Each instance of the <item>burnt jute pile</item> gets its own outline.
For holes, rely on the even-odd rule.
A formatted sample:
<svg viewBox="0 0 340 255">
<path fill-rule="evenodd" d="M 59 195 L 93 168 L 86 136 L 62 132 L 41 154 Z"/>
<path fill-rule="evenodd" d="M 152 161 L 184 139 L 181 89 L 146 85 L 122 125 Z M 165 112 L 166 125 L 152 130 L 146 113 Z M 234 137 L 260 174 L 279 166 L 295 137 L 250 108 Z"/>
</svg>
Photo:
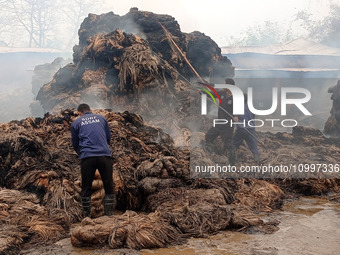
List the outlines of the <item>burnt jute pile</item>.
<svg viewBox="0 0 340 255">
<path fill-rule="evenodd" d="M 78 246 L 99 245 L 109 245 L 113 248 L 126 247 L 138 249 L 142 248 L 161 247 L 182 241 L 191 236 L 205 236 L 224 229 L 246 229 L 252 226 L 257 226 L 259 230 L 269 233 L 278 228 L 274 224 L 264 223 L 255 215 L 259 212 L 268 212 L 281 206 L 285 191 L 307 194 L 325 194 L 330 191 L 339 192 L 339 179 L 273 180 L 268 181 L 253 179 L 190 179 L 189 162 L 189 150 L 175 148 L 171 137 L 158 128 L 147 125 L 139 115 L 128 113 L 116 113 L 105 110 L 94 110 L 108 119 L 112 134 L 111 147 L 114 160 L 114 172 L 113 177 L 117 199 L 117 208 L 126 213 L 107 217 L 98 217 L 103 215 L 102 199 L 104 195 L 103 185 L 98 174 L 93 182 L 92 213 L 96 219 L 85 219 L 80 226 L 73 225 L 81 220 L 80 194 L 80 172 L 79 161 L 71 145 L 70 125 L 77 116 L 74 110 L 65 110 L 56 115 L 48 115 L 43 118 L 29 118 L 0 125 L 0 182 L 1 188 L 0 192 L 1 250 L 3 254 L 15 253 L 26 244 L 48 243 L 67 236 L 71 226 L 71 239 L 73 244 Z M 311 130 L 300 129 L 304 134 L 300 140 L 290 134 L 259 134 L 260 141 L 268 140 L 267 148 L 273 147 L 273 156 L 280 148 L 286 150 L 304 160 L 310 160 L 309 150 L 318 149 L 320 157 L 332 157 L 335 161 L 339 156 L 339 147 L 336 141 L 315 135 Z M 242 146 L 239 160 L 246 164 L 253 162 Z M 333 155 L 327 156 L 330 149 Z M 268 157 L 271 162 L 275 159 Z"/>
</svg>

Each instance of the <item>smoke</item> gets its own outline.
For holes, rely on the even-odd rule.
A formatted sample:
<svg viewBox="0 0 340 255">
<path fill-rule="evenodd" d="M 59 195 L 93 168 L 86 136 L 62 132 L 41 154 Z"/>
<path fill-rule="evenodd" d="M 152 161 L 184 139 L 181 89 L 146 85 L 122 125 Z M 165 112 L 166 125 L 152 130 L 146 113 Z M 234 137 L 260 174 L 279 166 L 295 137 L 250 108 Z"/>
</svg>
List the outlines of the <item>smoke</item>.
<svg viewBox="0 0 340 255">
<path fill-rule="evenodd" d="M 33 101 L 33 96 L 29 88 L 18 88 L 14 89 L 10 89 L 6 91 L 0 93 L 0 110 L 1 108 L 0 117 L 0 123 L 8 122 L 8 121 L 26 118 L 26 117 L 30 115 L 29 106 L 29 102 Z"/>
<path fill-rule="evenodd" d="M 236 84 L 246 92 L 248 87 L 252 87 L 254 92 L 254 100 L 253 104 L 256 109 L 261 110 L 265 110 L 270 108 L 272 104 L 272 90 L 274 87 L 278 88 L 279 92 L 281 87 L 295 87 L 304 88 L 310 91 L 311 95 L 311 100 L 303 105 L 313 116 L 306 116 L 294 105 L 287 105 L 287 116 L 281 116 L 280 95 L 277 110 L 269 116 L 257 116 L 257 118 L 293 119 L 297 120 L 299 125 L 302 125 L 317 128 L 322 130 L 326 121 L 329 116 L 329 112 L 331 108 L 331 104 L 330 95 L 327 91 L 328 87 L 336 82 L 338 78 L 304 78 L 303 74 L 299 77 L 295 77 L 297 74 L 292 74 L 293 78 L 281 78 L 277 76 L 276 78 L 236 78 Z M 295 94 L 288 94 L 289 98 L 301 98 L 301 95 Z M 271 129 L 269 130 L 284 131 L 288 131 L 278 128 Z M 277 72 L 273 72 L 272 74 L 277 75 Z M 271 74 L 269 70 L 266 74 Z"/>
<path fill-rule="evenodd" d="M 17 49 L 16 52 L 8 52 L 0 53 L 0 110 L 0 123 L 7 122 L 13 120 L 19 120 L 31 116 L 30 105 L 34 99 L 34 95 L 32 91 L 32 79 L 34 75 L 34 68 L 38 65 L 53 61 L 56 57 L 60 56 L 65 57 L 70 55 L 66 53 L 48 52 L 40 51 L 36 49 Z M 48 80 L 51 80 L 54 73 L 52 73 Z"/>
<path fill-rule="evenodd" d="M 340 78 L 340 51 L 322 45 L 299 39 L 282 46 L 276 46 L 256 48 L 242 48 L 234 49 L 233 54 L 226 54 L 236 68 L 235 75 L 236 84 L 246 93 L 248 87 L 252 87 L 254 92 L 254 108 L 261 110 L 269 109 L 272 104 L 272 88 L 293 87 L 298 87 L 308 89 L 311 93 L 311 100 L 303 105 L 312 113 L 312 116 L 306 116 L 295 106 L 288 107 L 287 114 L 284 118 L 295 119 L 301 125 L 317 128 L 323 130 L 325 122 L 330 115 L 331 104 L 330 95 L 327 90 L 331 86 L 337 83 Z M 282 118 L 280 106 L 272 115 L 265 117 L 278 118 Z M 288 131 L 279 129 L 272 129 L 270 130 L 283 131 Z M 279 47 L 285 51 L 278 52 Z M 292 98 L 299 95 L 289 95 Z M 260 115 L 256 117 L 262 118 Z"/>
<path fill-rule="evenodd" d="M 123 17 L 123 21 L 122 21 L 120 29 L 124 32 L 136 35 L 140 37 L 145 40 L 147 40 L 147 37 L 141 28 L 136 22 L 135 17 L 131 16 L 130 17 L 130 13 L 136 12 L 139 10 L 136 8 L 131 8 L 129 13 L 124 16 Z"/>
<path fill-rule="evenodd" d="M 99 33 L 107 34 L 112 32 L 118 29 L 122 30 L 123 32 L 133 34 L 141 37 L 146 40 L 147 38 L 143 31 L 137 23 L 138 21 L 134 14 L 139 10 L 135 8 L 131 8 L 129 12 L 125 15 L 121 16 L 117 15 L 112 12 L 105 13 L 100 15 L 100 21 L 100 25 L 90 27 L 91 20 L 96 19 L 99 15 L 95 14 L 89 14 L 88 16 L 81 25 L 80 30 L 82 30 L 79 39 L 79 46 L 85 46 L 81 44 L 86 43 L 88 38 Z M 85 28 L 87 30 L 84 32 Z"/>
<path fill-rule="evenodd" d="M 271 88 L 276 87 L 303 87 L 309 89 L 312 94 L 312 99 L 306 106 L 317 118 L 322 117 L 321 112 L 330 110 L 331 102 L 326 88 L 334 84 L 338 73 L 328 70 L 325 74 L 324 67 L 334 69 L 340 59 L 329 58 L 321 56 L 281 56 L 275 55 L 246 53 L 248 54 L 227 54 L 231 61 L 227 58 L 218 61 L 211 67 L 212 79 L 206 79 L 216 83 L 222 83 L 226 76 L 225 69 L 229 70 L 227 76 L 234 76 L 234 70 L 230 67 L 232 62 L 238 69 L 235 76 L 237 85 L 246 92 L 247 87 L 254 87 L 255 99 L 254 105 L 259 109 L 268 109 L 271 104 Z M 73 92 L 79 93 L 76 98 L 72 93 L 73 100 L 69 100 L 73 105 L 61 104 L 62 108 L 76 105 L 79 101 L 89 103 L 92 108 L 109 108 L 113 107 L 118 110 L 119 103 L 113 106 L 111 97 L 114 90 L 106 84 L 117 84 L 116 81 L 108 82 L 109 77 L 117 77 L 116 73 L 109 75 L 113 69 L 110 65 L 110 60 L 103 51 L 102 60 L 95 53 L 93 59 L 89 59 L 87 63 L 81 63 L 81 54 L 88 45 L 88 39 L 98 33 L 110 33 L 119 27 L 124 32 L 134 34 L 146 39 L 150 34 L 154 33 L 152 50 L 159 50 L 165 56 L 173 57 L 172 52 L 164 50 L 167 45 L 166 40 L 159 40 L 159 34 L 164 32 L 155 26 L 150 28 L 159 18 L 149 19 L 149 14 L 141 18 L 141 14 L 136 8 L 132 8 L 125 16 L 118 16 L 112 12 L 99 16 L 91 13 L 83 23 L 79 31 L 79 46 L 74 48 L 74 67 L 78 68 L 80 64 L 85 64 L 71 74 L 79 82 L 74 85 L 71 78 L 62 82 L 61 90 L 71 85 L 75 87 Z M 189 45 L 186 54 L 200 74 L 207 75 L 207 59 L 217 58 L 220 53 L 216 43 L 201 33 L 195 32 L 189 34 L 186 41 Z M 146 94 L 139 98 L 140 112 L 154 117 L 156 121 L 165 115 L 157 108 L 151 108 L 147 100 L 152 100 L 153 93 Z M 81 76 L 84 69 L 98 70 L 101 66 L 107 68 L 102 77 L 88 79 L 91 83 L 87 84 Z M 177 32 L 177 22 L 172 18 L 168 20 L 175 36 L 181 44 L 185 36 Z M 302 118 L 301 113 L 292 107 L 289 111 L 287 118 Z M 175 100 L 169 100 L 169 105 L 165 108 L 169 111 L 174 111 L 180 107 L 180 103 L 174 104 Z M 178 133 L 175 127 L 165 127 L 169 132 Z M 184 68 L 178 69 L 184 65 L 179 61 L 177 69 L 181 72 Z M 216 109 L 210 107 L 210 114 L 217 113 Z M 313 125 L 321 127 L 319 118 Z M 280 116 L 280 108 L 272 117 Z M 77 87 L 82 85 L 84 85 L 81 92 L 77 91 Z M 162 19 L 169 19 L 166 15 L 160 15 Z M 306 67 L 314 70 L 307 72 Z M 313 116 L 308 122 L 315 121 Z M 96 25 L 91 24 L 96 19 Z"/>
</svg>

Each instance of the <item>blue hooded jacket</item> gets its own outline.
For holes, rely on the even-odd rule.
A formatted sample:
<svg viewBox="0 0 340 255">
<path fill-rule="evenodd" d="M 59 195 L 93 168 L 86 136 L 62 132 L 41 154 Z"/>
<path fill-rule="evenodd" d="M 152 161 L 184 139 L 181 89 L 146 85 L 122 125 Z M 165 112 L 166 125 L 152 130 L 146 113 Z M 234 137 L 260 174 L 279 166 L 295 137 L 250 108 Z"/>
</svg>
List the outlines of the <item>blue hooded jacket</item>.
<svg viewBox="0 0 340 255">
<path fill-rule="evenodd" d="M 244 128 L 251 129 L 255 129 L 254 124 L 254 122 L 252 121 L 255 117 L 255 116 L 249 109 L 247 102 L 245 102 L 244 107 L 244 115 L 239 115 L 238 118 L 238 122 L 245 122 L 245 125 L 239 124 L 238 123 L 237 128 Z M 247 125 L 250 124 L 251 126 Z M 247 122 L 250 121 L 249 123 Z"/>
<path fill-rule="evenodd" d="M 111 157 L 111 152 L 109 146 L 111 135 L 110 129 L 107 120 L 102 115 L 94 114 L 91 112 L 85 112 L 82 116 L 78 118 L 73 122 L 71 126 L 72 142 L 73 147 L 80 157 L 82 159 L 90 157 L 99 156 L 107 156 Z"/>
</svg>

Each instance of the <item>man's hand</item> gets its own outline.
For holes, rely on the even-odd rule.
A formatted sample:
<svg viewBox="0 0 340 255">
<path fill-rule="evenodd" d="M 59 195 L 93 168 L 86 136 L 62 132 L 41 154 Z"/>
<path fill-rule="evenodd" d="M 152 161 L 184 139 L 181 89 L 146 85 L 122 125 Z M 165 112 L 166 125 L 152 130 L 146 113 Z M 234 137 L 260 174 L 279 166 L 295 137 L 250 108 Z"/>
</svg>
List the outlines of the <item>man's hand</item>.
<svg viewBox="0 0 340 255">
<path fill-rule="evenodd" d="M 236 115 L 233 119 L 234 122 L 238 122 L 238 117 Z"/>
</svg>

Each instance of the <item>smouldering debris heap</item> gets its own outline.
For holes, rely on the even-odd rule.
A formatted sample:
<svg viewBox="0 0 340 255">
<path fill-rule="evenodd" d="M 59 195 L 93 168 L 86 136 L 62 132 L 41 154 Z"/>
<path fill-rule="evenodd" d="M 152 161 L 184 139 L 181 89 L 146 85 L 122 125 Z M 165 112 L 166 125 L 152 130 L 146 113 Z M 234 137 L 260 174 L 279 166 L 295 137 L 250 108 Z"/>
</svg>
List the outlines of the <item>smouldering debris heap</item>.
<svg viewBox="0 0 340 255">
<path fill-rule="evenodd" d="M 336 137 L 340 137 L 340 80 L 339 80 L 336 85 L 330 88 L 329 87 L 328 93 L 332 93 L 331 100 L 333 100 L 333 103 L 331 111 L 331 116 L 330 116 L 325 124 L 324 130 L 324 134 Z"/>
<path fill-rule="evenodd" d="M 223 83 L 225 77 L 234 77 L 234 68 L 228 58 L 221 55 L 221 51 L 217 44 L 209 37 L 197 31 L 188 34 L 181 32 L 180 27 L 176 20 L 168 15 L 160 15 L 132 8 L 125 16 L 114 15 L 112 12 L 100 15 L 90 14 L 81 25 L 79 32 L 79 45 L 74 46 L 73 63 L 61 68 L 55 75 L 52 81 L 39 90 L 35 104 L 41 104 L 45 112 L 55 113 L 68 108 L 76 108 L 79 103 L 86 102 L 93 108 L 110 109 L 122 112 L 126 110 L 142 115 L 145 120 L 163 129 L 172 135 L 179 132 L 180 128 L 186 127 L 185 120 L 190 113 L 189 104 L 189 90 L 196 87 L 189 81 L 195 76 L 180 51 L 185 55 L 192 65 L 203 78 L 209 78 L 213 81 Z"/>
<path fill-rule="evenodd" d="M 161 247 L 192 236 L 205 236 L 224 229 L 245 229 L 252 228 L 259 231 L 270 232 L 277 230 L 277 225 L 265 224 L 255 215 L 262 211 L 268 212 L 281 206 L 284 192 L 300 192 L 304 194 L 326 194 L 333 191 L 339 192 L 340 179 L 303 179 L 267 181 L 252 179 L 195 179 L 190 177 L 189 166 L 189 151 L 176 148 L 171 137 L 158 128 L 147 125 L 139 115 L 128 113 L 116 113 L 105 110 L 98 110 L 93 112 L 104 115 L 108 120 L 112 135 L 111 145 L 114 161 L 114 172 L 113 177 L 117 199 L 117 210 L 132 210 L 138 213 L 128 211 L 124 214 L 83 221 L 81 228 L 75 228 L 72 234 L 72 242 L 76 245 L 96 245 L 101 242 L 115 248 L 119 247 L 142 248 Z M 2 224 L 0 253 L 17 254 L 17 249 L 30 243 L 35 244 L 38 239 L 42 245 L 67 236 L 70 227 L 81 219 L 80 196 L 80 184 L 81 180 L 79 161 L 71 145 L 70 123 L 78 116 L 74 110 L 65 110 L 56 115 L 48 115 L 43 118 L 29 118 L 0 125 L 0 194 L 7 194 L 0 197 L 0 220 Z M 268 149 L 280 148 L 291 155 L 299 155 L 299 159 L 308 163 L 317 150 L 320 158 L 339 162 L 339 141 L 325 138 L 315 131 L 302 129 L 296 130 L 296 135 L 284 134 L 260 134 L 260 141 L 268 144 Z M 103 186 L 99 176 L 93 181 L 92 213 L 95 218 L 103 215 L 102 200 L 104 196 Z M 242 152 L 239 159 L 246 164 L 253 164 L 252 159 Z M 145 237 L 138 237 L 133 234 L 136 230 L 145 232 Z M 275 163 L 275 153 L 267 162 Z M 150 225 L 155 226 L 156 232 L 151 231 Z M 310 153 L 305 150 L 307 146 L 311 148 Z M 203 157 L 207 157 L 201 150 Z M 11 238 L 7 238 L 10 232 Z"/>
</svg>

